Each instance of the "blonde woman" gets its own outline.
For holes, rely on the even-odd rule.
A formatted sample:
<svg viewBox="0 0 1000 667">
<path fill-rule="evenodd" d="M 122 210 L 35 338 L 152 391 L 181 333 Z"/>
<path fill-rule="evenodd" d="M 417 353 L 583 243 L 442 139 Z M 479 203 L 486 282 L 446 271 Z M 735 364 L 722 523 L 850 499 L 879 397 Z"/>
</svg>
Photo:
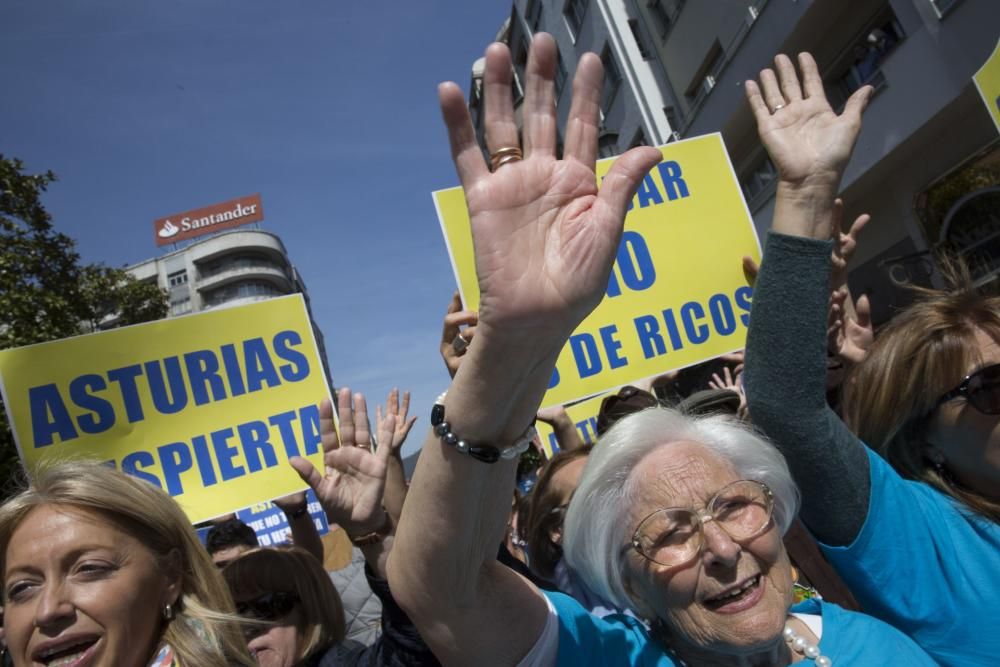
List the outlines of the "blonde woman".
<svg viewBox="0 0 1000 667">
<path fill-rule="evenodd" d="M 4 629 L 10 654 L 18 667 L 41 664 L 120 667 L 225 667 L 254 665 L 245 644 L 225 584 L 180 507 L 160 489 L 96 462 L 59 462 L 36 471 L 29 486 L 0 507 L 0 570 L 3 574 Z"/>
</svg>

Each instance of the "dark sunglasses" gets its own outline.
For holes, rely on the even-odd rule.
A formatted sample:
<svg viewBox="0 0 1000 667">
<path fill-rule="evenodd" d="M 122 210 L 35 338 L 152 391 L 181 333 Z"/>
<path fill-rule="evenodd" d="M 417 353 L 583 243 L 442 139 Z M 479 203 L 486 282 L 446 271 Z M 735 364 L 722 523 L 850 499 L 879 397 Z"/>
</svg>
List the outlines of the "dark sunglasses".
<svg viewBox="0 0 1000 667">
<path fill-rule="evenodd" d="M 992 415 L 1000 414 L 1000 364 L 995 364 L 980 369 L 966 377 L 958 386 L 945 394 L 938 401 L 935 408 L 961 395 L 975 409 L 983 414 Z"/>
<path fill-rule="evenodd" d="M 236 603 L 236 611 L 239 616 L 255 620 L 273 622 L 278 620 L 290 613 L 299 600 L 298 596 L 290 592 L 279 591 L 265 594 L 251 600 Z"/>
</svg>

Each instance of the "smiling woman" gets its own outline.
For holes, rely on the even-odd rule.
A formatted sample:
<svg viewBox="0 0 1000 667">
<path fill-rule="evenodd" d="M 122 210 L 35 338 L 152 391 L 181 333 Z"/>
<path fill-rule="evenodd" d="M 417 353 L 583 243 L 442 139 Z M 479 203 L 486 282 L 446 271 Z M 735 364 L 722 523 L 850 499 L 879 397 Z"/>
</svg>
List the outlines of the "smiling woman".
<svg viewBox="0 0 1000 667">
<path fill-rule="evenodd" d="M 16 666 L 82 667 L 211 666 L 253 665 L 241 636 L 230 597 L 221 578 L 179 506 L 155 487 L 95 462 L 67 462 L 36 471 L 31 485 L 0 508 L 0 570 L 3 574 L 4 626 L 8 648 Z"/>
</svg>

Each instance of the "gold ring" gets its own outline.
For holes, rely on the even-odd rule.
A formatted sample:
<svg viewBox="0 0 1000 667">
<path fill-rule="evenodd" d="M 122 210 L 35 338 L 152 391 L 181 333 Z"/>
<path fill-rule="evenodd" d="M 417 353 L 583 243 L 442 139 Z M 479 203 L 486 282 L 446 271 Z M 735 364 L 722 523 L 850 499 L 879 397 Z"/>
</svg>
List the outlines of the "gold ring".
<svg viewBox="0 0 1000 667">
<path fill-rule="evenodd" d="M 521 149 L 515 146 L 502 147 L 491 153 L 490 160 L 492 170 L 495 171 L 507 163 L 519 161 L 523 159 L 523 155 Z"/>
</svg>

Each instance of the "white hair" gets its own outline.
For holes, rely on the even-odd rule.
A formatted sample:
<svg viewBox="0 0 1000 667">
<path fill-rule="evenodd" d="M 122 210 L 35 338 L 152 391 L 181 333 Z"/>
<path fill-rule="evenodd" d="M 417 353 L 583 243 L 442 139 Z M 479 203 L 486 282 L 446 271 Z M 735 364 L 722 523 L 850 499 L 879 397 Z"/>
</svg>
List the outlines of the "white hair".
<svg viewBox="0 0 1000 667">
<path fill-rule="evenodd" d="M 640 460 L 659 447 L 683 441 L 698 443 L 730 463 L 741 478 L 762 482 L 770 488 L 774 497 L 773 520 L 783 536 L 797 514 L 799 503 L 799 493 L 782 454 L 751 428 L 726 415 L 689 416 L 669 408 L 653 407 L 628 416 L 614 424 L 600 439 L 593 449 L 565 517 L 563 540 L 564 559 L 591 590 L 620 608 L 636 609 L 625 588 L 625 556 L 634 526 L 629 525 L 629 510 L 639 493 L 631 473 Z"/>
</svg>

